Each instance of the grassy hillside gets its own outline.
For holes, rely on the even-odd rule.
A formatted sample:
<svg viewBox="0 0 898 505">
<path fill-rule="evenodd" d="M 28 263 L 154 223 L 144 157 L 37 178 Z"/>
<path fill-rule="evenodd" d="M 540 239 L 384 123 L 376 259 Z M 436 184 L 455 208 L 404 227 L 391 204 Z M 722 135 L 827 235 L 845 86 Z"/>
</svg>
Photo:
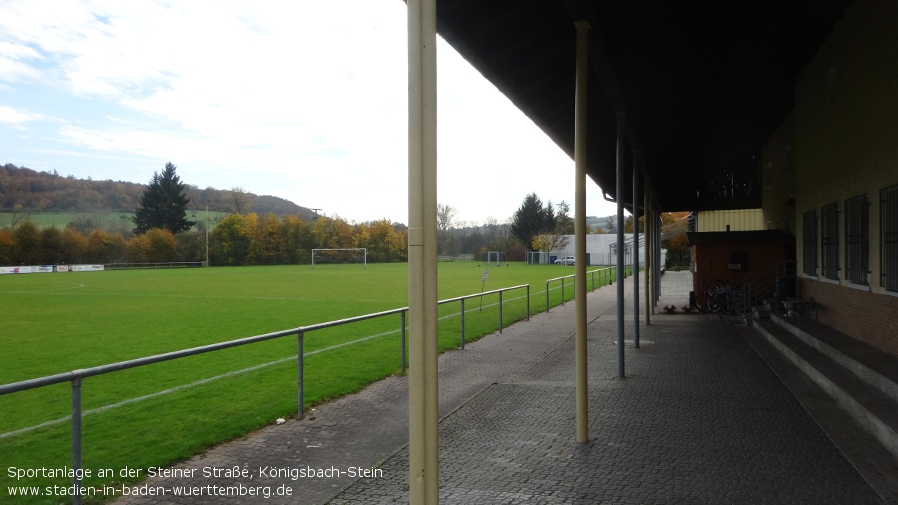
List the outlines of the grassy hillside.
<svg viewBox="0 0 898 505">
<path fill-rule="evenodd" d="M 63 176 L 55 172 L 37 171 L 11 164 L 0 165 L 0 212 L 11 212 L 17 208 L 19 214 L 49 211 L 56 212 L 82 212 L 133 213 L 146 186 L 142 184 L 124 181 L 78 179 L 72 176 Z M 186 194 L 195 208 L 205 208 L 208 201 L 208 210 L 225 213 L 239 212 L 255 212 L 261 215 L 272 213 L 276 215 L 298 215 L 307 220 L 313 219 L 315 215 L 313 211 L 282 198 L 269 195 L 256 195 L 247 191 L 222 190 L 209 187 L 202 189 L 187 183 Z M 0 220 L 0 226 L 8 226 L 9 218 Z"/>
</svg>

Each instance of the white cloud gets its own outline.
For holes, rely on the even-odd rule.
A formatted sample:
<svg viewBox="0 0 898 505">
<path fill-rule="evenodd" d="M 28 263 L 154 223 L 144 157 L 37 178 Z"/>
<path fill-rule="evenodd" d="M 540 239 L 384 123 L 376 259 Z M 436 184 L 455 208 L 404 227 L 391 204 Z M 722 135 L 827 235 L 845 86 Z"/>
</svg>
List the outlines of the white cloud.
<svg viewBox="0 0 898 505">
<path fill-rule="evenodd" d="M 210 2 L 122 2 L 118 1 L 56 2 L 51 10 L 39 3 L 23 0 L 0 4 L 0 75 L 5 75 L 8 88 L 0 89 L 0 123 L 20 125 L 37 117 L 25 109 L 61 117 L 63 121 L 42 135 L 59 143 L 32 148 L 26 155 L 32 158 L 39 152 L 80 151 L 84 156 L 70 156 L 60 172 L 93 177 L 90 155 L 111 161 L 105 170 L 122 179 L 142 182 L 168 160 L 178 165 L 183 181 L 202 187 L 240 187 L 259 194 L 273 194 L 355 220 L 386 218 L 405 222 L 407 211 L 407 85 L 405 4 L 397 0 Z M 438 48 L 439 76 L 439 199 L 458 208 L 462 219 L 472 221 L 510 216 L 529 192 L 535 191 L 545 200 L 573 202 L 573 163 L 503 96 L 441 41 Z"/>
<path fill-rule="evenodd" d="M 32 113 L 26 111 L 15 109 L 11 107 L 0 105 L 0 123 L 11 124 L 9 125 L 20 126 L 24 123 L 46 119 L 44 115 Z"/>
</svg>

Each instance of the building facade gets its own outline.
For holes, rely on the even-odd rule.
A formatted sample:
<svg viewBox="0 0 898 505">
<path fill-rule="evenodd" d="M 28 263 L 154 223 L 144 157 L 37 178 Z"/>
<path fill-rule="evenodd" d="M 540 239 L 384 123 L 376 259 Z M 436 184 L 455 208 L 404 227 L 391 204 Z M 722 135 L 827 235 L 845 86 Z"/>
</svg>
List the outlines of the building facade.
<svg viewBox="0 0 898 505">
<path fill-rule="evenodd" d="M 898 357 L 898 175 L 898 54 L 898 4 L 881 0 L 863 0 L 847 6 L 845 14 L 798 79 L 795 91 L 795 107 L 763 148 L 760 165 L 764 189 L 762 209 L 765 226 L 795 233 L 798 296 L 817 301 L 819 321 Z"/>
</svg>

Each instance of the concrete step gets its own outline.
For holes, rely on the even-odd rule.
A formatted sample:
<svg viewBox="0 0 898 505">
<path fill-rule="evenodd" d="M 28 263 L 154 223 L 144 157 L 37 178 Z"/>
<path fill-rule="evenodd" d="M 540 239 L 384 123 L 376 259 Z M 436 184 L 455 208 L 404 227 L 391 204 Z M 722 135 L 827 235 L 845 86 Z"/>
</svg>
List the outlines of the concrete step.
<svg viewBox="0 0 898 505">
<path fill-rule="evenodd" d="M 862 363 L 849 363 L 854 359 L 840 351 L 838 346 L 824 343 L 823 347 L 829 347 L 826 353 L 806 342 L 805 338 L 813 338 L 808 331 L 804 331 L 804 337 L 797 336 L 794 329 L 788 329 L 787 321 L 777 321 L 777 315 L 771 320 L 758 320 L 754 326 L 771 344 L 822 389 L 862 427 L 896 458 L 898 458 L 898 400 L 891 393 L 892 387 L 880 388 L 872 382 L 880 383 L 888 378 Z M 856 371 L 860 371 L 869 377 L 863 379 Z M 816 330 L 815 334 L 825 331 L 822 326 Z M 873 373 L 881 377 L 872 381 Z M 841 355 L 838 359 L 833 355 Z"/>
<path fill-rule="evenodd" d="M 898 402 L 898 358 L 825 325 L 818 324 L 812 321 L 804 321 L 798 322 L 791 318 L 773 313 L 771 320 L 804 342 L 851 371 L 864 381 L 870 384 Z"/>
<path fill-rule="evenodd" d="M 756 320 L 759 319 L 770 319 L 772 311 L 771 308 L 771 301 L 764 299 L 761 303 L 754 307 L 752 314 L 752 318 Z"/>
</svg>

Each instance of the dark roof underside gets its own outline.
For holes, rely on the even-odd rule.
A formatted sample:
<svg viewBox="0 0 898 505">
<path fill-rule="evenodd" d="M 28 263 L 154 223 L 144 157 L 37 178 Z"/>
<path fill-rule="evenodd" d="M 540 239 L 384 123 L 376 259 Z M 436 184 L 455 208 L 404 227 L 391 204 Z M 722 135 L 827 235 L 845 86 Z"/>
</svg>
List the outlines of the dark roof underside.
<svg viewBox="0 0 898 505">
<path fill-rule="evenodd" d="M 536 123 L 569 155 L 573 154 L 575 19 L 590 20 L 590 63 L 588 109 L 588 174 L 608 195 L 615 198 L 617 113 L 624 113 L 626 139 L 623 202 L 632 203 L 632 161 L 637 150 L 637 168 L 650 178 L 663 211 L 751 208 L 760 206 L 759 149 L 793 108 L 795 80 L 840 18 L 848 0 L 800 0 L 672 2 L 668 0 L 610 0 L 590 2 L 551 0 L 438 0 L 438 29 L 441 35 Z"/>
</svg>

